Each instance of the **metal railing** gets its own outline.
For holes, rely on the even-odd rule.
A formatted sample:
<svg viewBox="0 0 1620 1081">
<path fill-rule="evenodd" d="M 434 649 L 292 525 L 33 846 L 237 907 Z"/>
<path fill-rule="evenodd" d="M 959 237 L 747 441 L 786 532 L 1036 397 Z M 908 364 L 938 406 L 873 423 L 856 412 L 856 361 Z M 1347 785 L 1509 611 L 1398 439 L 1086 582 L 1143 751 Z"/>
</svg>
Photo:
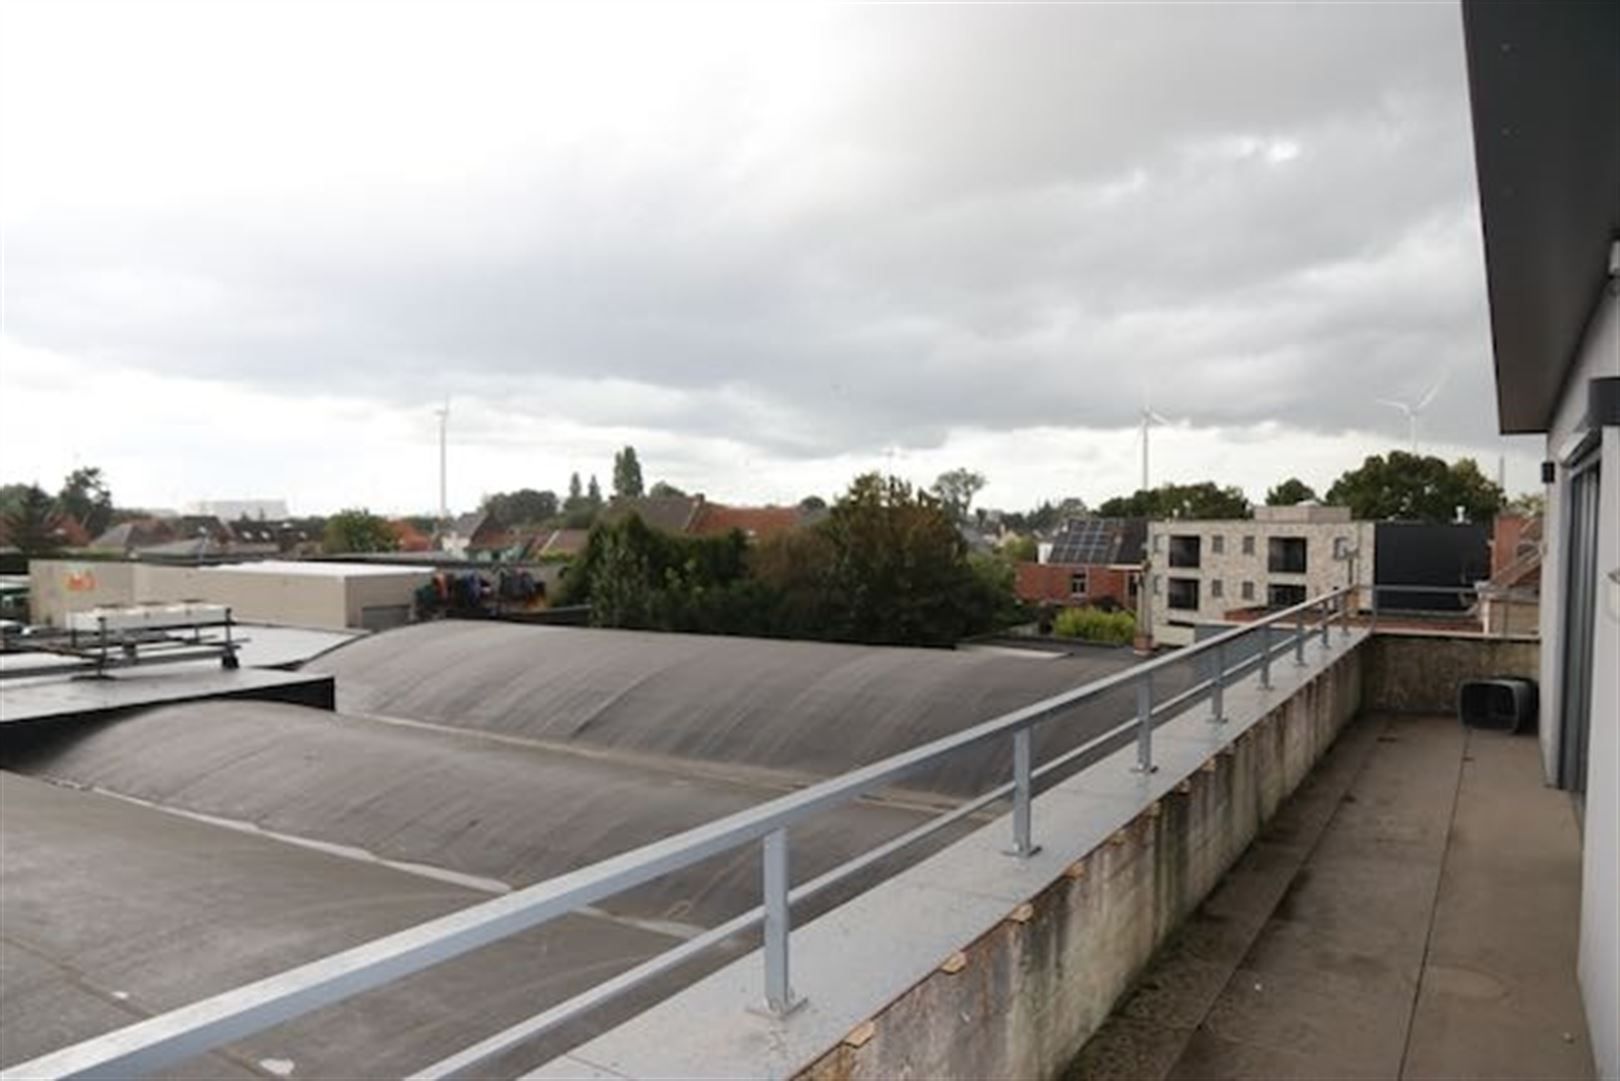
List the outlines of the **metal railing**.
<svg viewBox="0 0 1620 1081">
<path fill-rule="evenodd" d="M 1516 607 L 1521 610 L 1539 605 L 1540 590 L 1498 586 L 1483 582 L 1473 585 L 1443 586 L 1412 584 L 1380 584 L 1361 588 L 1367 595 L 1364 603 L 1369 627 L 1376 630 L 1382 621 L 1400 620 L 1409 626 L 1427 621 L 1435 624 L 1437 629 L 1455 630 L 1445 625 L 1449 621 L 1479 621 L 1481 635 L 1503 637 L 1513 634 L 1539 634 L 1538 628 L 1515 631 L 1510 628 L 1511 623 L 1520 622 L 1511 615 Z M 1455 608 L 1434 603 L 1435 598 L 1455 599 L 1458 603 Z M 1500 624 L 1493 629 L 1493 606 L 1498 608 L 1494 615 L 1500 617 Z"/>
<path fill-rule="evenodd" d="M 791 906 L 1007 797 L 1012 798 L 1010 858 L 1026 858 L 1037 851 L 1032 810 L 1035 783 L 1135 735 L 1135 771 L 1154 773 L 1153 731 L 1161 721 L 1209 696 L 1211 724 L 1225 723 L 1224 691 L 1232 682 L 1258 667 L 1261 688 L 1271 689 L 1273 661 L 1291 651 L 1294 665 L 1305 666 L 1308 638 L 1328 653 L 1334 621 L 1347 639 L 1354 587 L 1344 587 L 1162 656 L 902 753 L 578 870 L 475 905 L 0 1071 L 0 1077 L 125 1077 L 159 1070 L 516 934 L 740 846 L 759 842 L 763 849 L 762 904 L 414 1075 L 420 1079 L 458 1076 L 684 963 L 727 938 L 763 925 L 764 1012 L 782 1019 L 802 1003 L 790 980 Z M 801 822 L 942 763 L 949 755 L 1004 739 L 1012 741 L 1012 776 L 1008 781 L 805 883 L 790 889 L 788 830 Z M 1034 727 L 1114 690 L 1135 688 L 1135 715 L 1038 766 L 1033 760 Z M 1155 675 L 1204 656 L 1210 659 L 1209 676 L 1163 701 L 1154 702 Z M 1252 638 L 1259 647 L 1234 661 L 1238 645 Z"/>
</svg>

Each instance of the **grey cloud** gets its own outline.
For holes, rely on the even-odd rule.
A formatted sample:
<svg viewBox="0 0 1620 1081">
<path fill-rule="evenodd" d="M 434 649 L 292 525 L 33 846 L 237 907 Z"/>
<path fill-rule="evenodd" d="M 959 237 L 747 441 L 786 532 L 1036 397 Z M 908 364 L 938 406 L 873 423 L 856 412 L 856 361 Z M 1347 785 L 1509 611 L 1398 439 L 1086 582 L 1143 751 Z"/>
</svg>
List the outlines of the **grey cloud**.
<svg viewBox="0 0 1620 1081">
<path fill-rule="evenodd" d="M 1457 12 L 1436 5 L 853 8 L 837 41 L 852 81 L 790 151 L 762 162 L 740 162 L 736 148 L 751 124 L 746 97 L 700 94 L 686 149 L 644 169 L 600 169 L 612 149 L 600 147 L 448 186 L 379 190 L 371 201 L 177 207 L 19 223 L 8 238 L 8 331 L 33 344 L 118 358 L 151 369 L 408 401 L 465 391 L 587 420 L 724 436 L 790 456 L 937 444 L 951 427 L 1128 426 L 1147 386 L 1162 412 L 1226 426 L 1273 418 L 1321 431 L 1400 424 L 1371 398 L 1417 394 L 1444 369 L 1470 370 L 1437 401 L 1425 430 L 1465 442 L 1493 432 Z M 577 393 L 591 379 L 652 389 L 616 402 Z M 809 197 L 772 202 L 795 182 Z"/>
</svg>

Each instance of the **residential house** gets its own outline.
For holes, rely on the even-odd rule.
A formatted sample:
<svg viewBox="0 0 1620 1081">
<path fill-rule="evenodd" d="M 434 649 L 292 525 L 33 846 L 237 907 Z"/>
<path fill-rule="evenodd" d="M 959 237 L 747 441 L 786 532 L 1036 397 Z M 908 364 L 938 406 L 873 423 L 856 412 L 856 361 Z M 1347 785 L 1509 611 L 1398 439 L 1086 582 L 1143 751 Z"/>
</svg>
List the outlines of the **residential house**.
<svg viewBox="0 0 1620 1081">
<path fill-rule="evenodd" d="M 533 560 L 576 556 L 583 552 L 589 539 L 589 530 L 564 528 L 552 530 L 546 535 L 537 538 L 527 554 L 527 558 Z"/>
<path fill-rule="evenodd" d="M 1028 603 L 1067 606 L 1103 606 L 1136 610 L 1147 531 L 1147 520 L 1138 518 L 1076 518 L 1066 520 L 1050 541 L 1040 542 L 1038 562 L 1020 562 L 1015 569 L 1015 590 L 1020 599 Z"/>
<path fill-rule="evenodd" d="M 796 529 L 802 523 L 803 515 L 797 506 L 734 507 L 702 502 L 689 530 L 694 535 L 722 535 L 734 530 L 741 531 L 750 542 L 760 541 Z"/>
<path fill-rule="evenodd" d="M 658 496 L 620 497 L 612 500 L 599 516 L 599 521 L 609 524 L 615 524 L 635 514 L 646 525 L 671 533 L 690 534 L 706 503 L 702 494 L 692 496 Z"/>
</svg>

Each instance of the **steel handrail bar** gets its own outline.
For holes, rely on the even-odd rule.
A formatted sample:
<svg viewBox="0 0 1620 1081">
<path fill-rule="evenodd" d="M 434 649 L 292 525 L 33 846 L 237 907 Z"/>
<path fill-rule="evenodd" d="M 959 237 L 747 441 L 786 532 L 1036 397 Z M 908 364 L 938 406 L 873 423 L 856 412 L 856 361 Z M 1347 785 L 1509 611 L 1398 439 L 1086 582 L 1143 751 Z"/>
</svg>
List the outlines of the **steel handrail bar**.
<svg viewBox="0 0 1620 1081">
<path fill-rule="evenodd" d="M 998 737 L 1026 735 L 1037 722 L 1111 691 L 1153 678 L 1153 674 L 1297 615 L 1302 633 L 1305 615 L 1352 591 L 1348 585 L 1138 665 L 780 797 L 542 882 L 318 959 L 0 1071 L 0 1079 L 44 1076 L 119 1077 L 155 1071 L 550 921 L 575 910 L 752 841 L 761 841 L 804 819 L 912 775 L 954 753 Z"/>
</svg>

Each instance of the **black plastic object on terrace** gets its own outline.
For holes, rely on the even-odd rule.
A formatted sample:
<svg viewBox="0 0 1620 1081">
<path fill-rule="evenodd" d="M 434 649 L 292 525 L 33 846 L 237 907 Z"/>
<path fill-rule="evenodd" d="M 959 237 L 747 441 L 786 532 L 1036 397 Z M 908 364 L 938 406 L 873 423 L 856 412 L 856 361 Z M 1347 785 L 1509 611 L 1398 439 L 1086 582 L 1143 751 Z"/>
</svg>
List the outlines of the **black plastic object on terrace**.
<svg viewBox="0 0 1620 1081">
<path fill-rule="evenodd" d="M 1469 727 L 1517 733 L 1534 731 L 1537 723 L 1538 689 L 1534 680 L 1520 677 L 1501 677 L 1492 679 L 1462 682 L 1458 692 L 1458 714 L 1460 722 Z"/>
</svg>

